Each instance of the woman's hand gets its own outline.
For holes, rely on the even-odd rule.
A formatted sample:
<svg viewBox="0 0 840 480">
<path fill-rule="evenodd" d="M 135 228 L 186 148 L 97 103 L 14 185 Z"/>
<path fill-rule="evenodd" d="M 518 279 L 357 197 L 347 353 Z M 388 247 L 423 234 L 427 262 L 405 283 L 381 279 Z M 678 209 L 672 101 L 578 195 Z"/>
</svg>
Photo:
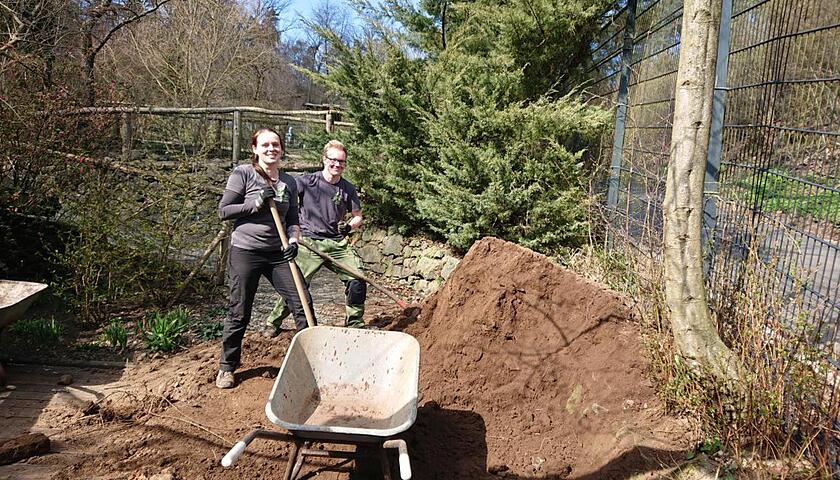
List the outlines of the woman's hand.
<svg viewBox="0 0 840 480">
<path fill-rule="evenodd" d="M 266 205 L 266 200 L 273 199 L 276 195 L 274 188 L 270 187 L 265 187 L 260 190 L 259 195 L 255 201 L 256 208 L 260 210 L 265 203 Z"/>
</svg>

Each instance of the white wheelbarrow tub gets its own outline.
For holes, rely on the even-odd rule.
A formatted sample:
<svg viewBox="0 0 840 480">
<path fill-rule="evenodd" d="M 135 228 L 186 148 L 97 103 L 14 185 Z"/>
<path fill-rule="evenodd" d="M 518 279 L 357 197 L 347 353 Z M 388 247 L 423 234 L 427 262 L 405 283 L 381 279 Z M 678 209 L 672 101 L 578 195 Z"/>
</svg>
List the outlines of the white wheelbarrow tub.
<svg viewBox="0 0 840 480">
<path fill-rule="evenodd" d="M 288 430 L 298 437 L 319 440 L 336 440 L 374 443 L 407 430 L 416 420 L 419 373 L 419 343 L 410 335 L 399 332 L 319 326 L 302 330 L 293 338 L 265 408 L 267 417 L 275 424 Z"/>
</svg>

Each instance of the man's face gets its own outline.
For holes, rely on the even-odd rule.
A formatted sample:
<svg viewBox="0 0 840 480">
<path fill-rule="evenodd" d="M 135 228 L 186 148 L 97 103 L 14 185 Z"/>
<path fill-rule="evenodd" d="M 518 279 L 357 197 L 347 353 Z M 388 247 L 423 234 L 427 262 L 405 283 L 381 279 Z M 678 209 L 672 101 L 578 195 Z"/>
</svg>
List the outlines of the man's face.
<svg viewBox="0 0 840 480">
<path fill-rule="evenodd" d="M 331 148 L 327 150 L 326 155 L 322 157 L 325 170 L 334 176 L 340 176 L 344 171 L 346 164 L 346 154 L 343 150 L 336 148 Z"/>
</svg>

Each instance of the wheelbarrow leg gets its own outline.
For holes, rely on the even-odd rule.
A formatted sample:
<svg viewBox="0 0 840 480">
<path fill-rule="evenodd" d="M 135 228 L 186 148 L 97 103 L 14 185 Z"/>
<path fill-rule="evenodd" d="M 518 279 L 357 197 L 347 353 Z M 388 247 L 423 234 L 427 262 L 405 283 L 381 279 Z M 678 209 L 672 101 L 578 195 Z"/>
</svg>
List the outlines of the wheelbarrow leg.
<svg viewBox="0 0 840 480">
<path fill-rule="evenodd" d="M 381 447 L 380 452 L 380 459 L 382 471 L 383 476 L 384 480 L 392 480 L 390 465 L 387 454 L 387 449 Z"/>
<path fill-rule="evenodd" d="M 300 444 L 295 440 L 292 444 L 290 452 L 288 458 L 288 462 L 286 470 L 284 477 L 284 480 L 290 480 L 296 475 L 297 471 L 300 467 L 297 462 L 299 455 Z"/>
<path fill-rule="evenodd" d="M 295 462 L 293 467 L 289 475 L 286 480 L 291 480 L 296 479 L 302 467 L 305 457 L 300 450 L 300 444 L 296 441 L 293 448 L 295 453 Z M 303 447 L 307 448 L 310 442 L 304 442 Z M 292 457 L 290 455 L 290 463 Z"/>
</svg>

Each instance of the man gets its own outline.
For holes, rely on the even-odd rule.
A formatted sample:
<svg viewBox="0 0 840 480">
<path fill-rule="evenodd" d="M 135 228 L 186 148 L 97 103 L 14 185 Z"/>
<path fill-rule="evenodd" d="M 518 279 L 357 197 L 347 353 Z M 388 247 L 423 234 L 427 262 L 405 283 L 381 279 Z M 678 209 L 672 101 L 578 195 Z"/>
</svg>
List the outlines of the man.
<svg viewBox="0 0 840 480">
<path fill-rule="evenodd" d="M 346 166 L 347 153 L 343 144 L 335 139 L 327 142 L 322 151 L 323 170 L 295 177 L 300 199 L 300 223 L 302 236 L 317 249 L 329 255 L 339 262 L 361 271 L 361 261 L 347 242 L 347 235 L 361 227 L 363 220 L 359 198 L 355 187 L 342 176 Z M 296 260 L 308 285 L 317 271 L 324 265 L 337 274 L 345 286 L 346 307 L 345 326 L 362 329 L 365 325 L 363 319 L 367 287 L 366 282 L 356 279 L 305 248 L 301 248 Z M 266 336 L 273 337 L 279 334 L 282 321 L 290 313 L 282 297 L 267 318 Z M 348 222 L 344 220 L 348 213 L 352 216 Z"/>
</svg>

